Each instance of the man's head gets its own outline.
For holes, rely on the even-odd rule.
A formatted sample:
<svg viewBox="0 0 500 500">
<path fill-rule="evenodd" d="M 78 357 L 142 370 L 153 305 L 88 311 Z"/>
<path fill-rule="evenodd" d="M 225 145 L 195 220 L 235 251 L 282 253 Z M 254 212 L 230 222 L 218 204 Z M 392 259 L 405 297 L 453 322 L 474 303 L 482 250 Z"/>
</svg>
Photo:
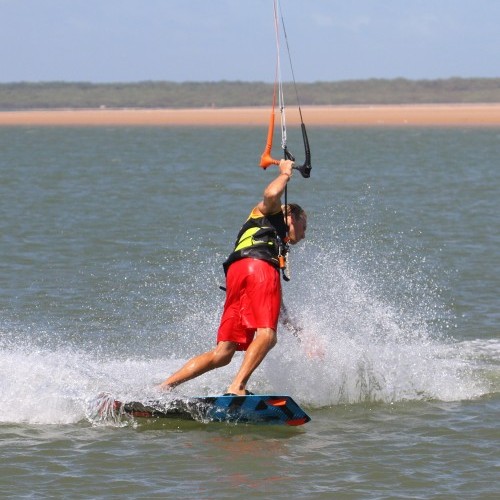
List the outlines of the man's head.
<svg viewBox="0 0 500 500">
<path fill-rule="evenodd" d="M 289 240 L 290 244 L 295 244 L 305 238 L 305 234 L 307 227 L 307 215 L 303 209 L 299 205 L 292 203 L 293 204 L 283 205 L 282 209 L 289 227 Z"/>
</svg>

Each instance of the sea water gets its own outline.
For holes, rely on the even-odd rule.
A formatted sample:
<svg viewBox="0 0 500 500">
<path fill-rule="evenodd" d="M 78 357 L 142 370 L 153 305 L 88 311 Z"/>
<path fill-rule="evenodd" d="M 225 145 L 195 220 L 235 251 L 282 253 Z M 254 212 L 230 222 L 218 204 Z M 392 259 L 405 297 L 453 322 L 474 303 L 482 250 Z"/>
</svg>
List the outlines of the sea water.
<svg viewBox="0 0 500 500">
<path fill-rule="evenodd" d="M 224 297 L 222 263 L 231 250 L 237 231 L 277 170 L 256 167 L 266 131 L 250 128 L 18 128 L 0 128 L 0 497 L 5 498 L 248 498 L 496 498 L 499 492 L 500 286 L 500 130 L 456 128 L 322 128 L 309 130 L 313 159 L 312 178 L 303 180 L 297 172 L 289 183 L 288 200 L 303 205 L 309 216 L 306 242 L 291 249 L 292 281 L 283 285 L 285 302 L 303 331 L 301 341 L 280 325 L 279 342 L 252 378 L 248 387 L 256 393 L 289 393 L 308 411 L 313 421 L 298 429 L 255 426 L 175 422 L 101 421 L 88 408 L 102 391 L 122 400 L 141 400 L 158 396 L 154 387 L 190 357 L 213 347 Z M 183 395 L 219 394 L 226 389 L 242 358 L 238 353 L 231 365 L 193 380 L 176 390 Z M 291 130 L 288 146 L 299 162 L 304 161 L 300 136 Z"/>
</svg>

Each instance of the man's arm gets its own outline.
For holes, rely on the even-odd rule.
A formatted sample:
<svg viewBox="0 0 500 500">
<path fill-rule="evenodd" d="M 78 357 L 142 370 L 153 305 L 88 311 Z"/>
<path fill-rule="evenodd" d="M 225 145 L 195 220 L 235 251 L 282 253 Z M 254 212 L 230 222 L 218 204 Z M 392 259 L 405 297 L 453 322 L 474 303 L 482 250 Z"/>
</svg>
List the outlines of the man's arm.
<svg viewBox="0 0 500 500">
<path fill-rule="evenodd" d="M 279 212 L 281 209 L 281 197 L 290 178 L 291 178 L 293 170 L 292 170 L 294 163 L 290 160 L 281 159 L 279 166 L 280 174 L 265 188 L 263 199 L 257 206 L 262 215 L 270 215 Z"/>
<path fill-rule="evenodd" d="M 285 327 L 297 340 L 300 343 L 308 358 L 315 358 L 321 360 L 325 359 L 326 349 L 324 340 L 320 337 L 309 334 L 304 331 L 302 327 L 292 320 L 283 301 L 281 303 L 280 320 Z"/>
<path fill-rule="evenodd" d="M 294 322 L 292 320 L 289 314 L 288 310 L 283 301 L 281 303 L 280 318 L 283 324 L 297 339 L 300 343 L 302 341 L 301 336 L 303 329 Z"/>
</svg>

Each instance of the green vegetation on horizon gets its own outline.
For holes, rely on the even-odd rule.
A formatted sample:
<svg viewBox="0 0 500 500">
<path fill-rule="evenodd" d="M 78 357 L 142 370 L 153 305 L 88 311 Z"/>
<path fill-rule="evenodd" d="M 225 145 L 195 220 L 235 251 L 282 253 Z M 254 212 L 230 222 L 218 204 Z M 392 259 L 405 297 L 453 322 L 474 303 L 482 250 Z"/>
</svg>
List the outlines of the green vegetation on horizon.
<svg viewBox="0 0 500 500">
<path fill-rule="evenodd" d="M 231 81 L 209 82 L 158 82 L 148 81 L 136 83 L 32 82 L 0 83 L 0 110 L 14 110 L 64 108 L 196 108 L 214 107 L 269 106 L 272 99 L 273 83 Z M 455 78 L 436 80 L 410 80 L 399 78 L 395 79 L 376 79 L 333 82 L 297 83 L 301 105 L 365 105 L 388 104 L 458 103 L 500 103 L 500 78 Z M 292 84 L 286 83 L 283 88 L 289 104 L 295 101 L 295 91 Z"/>
</svg>

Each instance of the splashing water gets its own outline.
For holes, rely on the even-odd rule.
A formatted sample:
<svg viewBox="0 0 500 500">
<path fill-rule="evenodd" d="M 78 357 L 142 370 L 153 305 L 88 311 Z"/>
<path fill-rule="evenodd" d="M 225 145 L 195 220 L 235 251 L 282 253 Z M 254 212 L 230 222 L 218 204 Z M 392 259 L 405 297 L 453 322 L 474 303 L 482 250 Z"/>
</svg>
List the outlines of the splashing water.
<svg viewBox="0 0 500 500">
<path fill-rule="evenodd" d="M 498 377 L 492 377 L 490 369 L 499 350 L 499 341 L 458 342 L 444 333 L 450 326 L 451 318 L 439 297 L 439 291 L 422 269 L 422 262 L 406 253 L 401 242 L 391 241 L 391 253 L 374 242 L 356 227 L 357 240 L 350 239 L 344 226 L 342 242 L 316 235 L 312 241 L 292 250 L 293 277 L 291 283 L 284 286 L 286 303 L 294 319 L 303 329 L 300 342 L 281 325 L 278 344 L 251 379 L 250 388 L 253 392 L 292 394 L 297 401 L 310 407 L 369 402 L 386 403 L 435 399 L 448 401 L 470 399 L 498 390 Z M 23 422 L 39 424 L 68 424 L 88 419 L 101 424 L 90 404 L 101 392 L 108 392 L 111 398 L 143 401 L 158 395 L 154 387 L 189 357 L 213 346 L 223 295 L 216 287 L 219 278 L 221 255 L 189 259 L 189 270 L 178 290 L 179 299 L 166 299 L 176 307 L 177 320 L 165 327 L 166 333 L 157 333 L 158 318 L 152 318 L 152 335 L 123 338 L 122 353 L 113 353 L 99 348 L 95 340 L 75 346 L 62 343 L 43 348 L 34 337 L 57 336 L 57 332 L 37 332 L 22 326 L 4 327 L 0 334 L 0 422 Z M 240 364 L 241 354 L 237 354 L 231 365 L 185 384 L 179 391 L 188 396 L 223 392 Z M 107 424 L 118 425 L 105 411 Z M 99 340 L 105 344 L 109 326 Z M 148 335 L 147 323 L 140 328 Z"/>
<path fill-rule="evenodd" d="M 358 229 L 355 234 L 364 234 L 361 240 L 345 240 L 340 244 L 330 241 L 322 244 L 308 243 L 295 253 L 297 261 L 303 260 L 305 265 L 297 267 L 292 288 L 286 300 L 303 330 L 303 341 L 299 344 L 283 327 L 281 336 L 282 348 L 272 354 L 272 369 L 268 371 L 274 386 L 284 388 L 312 406 L 373 402 L 386 403 L 434 399 L 449 401 L 474 398 L 493 390 L 487 381 L 474 370 L 461 342 L 457 342 L 445 333 L 451 326 L 452 316 L 439 298 L 440 290 L 425 273 L 423 263 L 409 254 L 402 240 L 396 238 L 390 241 L 390 250 L 381 251 L 380 241 L 376 243 Z M 348 232 L 344 226 L 343 235 Z"/>
</svg>

